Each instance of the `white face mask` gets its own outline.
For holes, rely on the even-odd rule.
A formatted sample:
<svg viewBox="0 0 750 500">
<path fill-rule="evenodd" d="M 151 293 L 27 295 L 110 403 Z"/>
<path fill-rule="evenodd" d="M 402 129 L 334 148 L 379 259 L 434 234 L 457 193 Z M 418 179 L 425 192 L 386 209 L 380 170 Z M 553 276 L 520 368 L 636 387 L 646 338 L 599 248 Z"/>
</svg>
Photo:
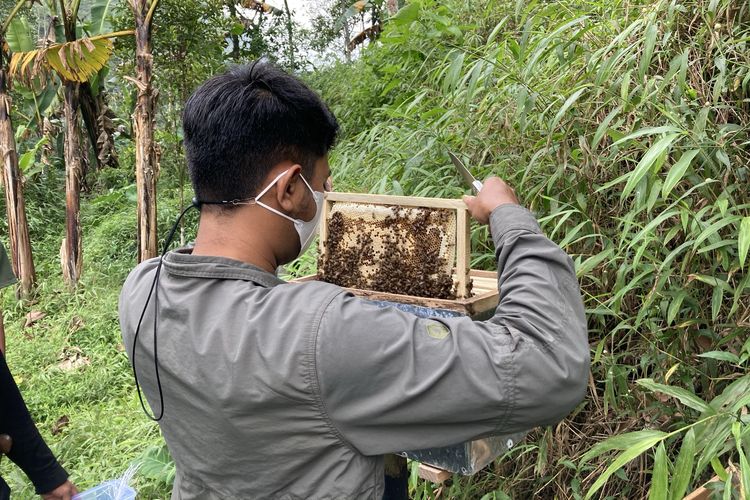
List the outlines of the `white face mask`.
<svg viewBox="0 0 750 500">
<path fill-rule="evenodd" d="M 293 222 L 295 229 L 298 234 L 300 242 L 300 249 L 297 257 L 301 256 L 307 249 L 313 240 L 320 220 L 324 198 L 324 194 L 321 192 L 314 191 L 304 177 L 300 174 L 303 181 L 312 194 L 316 205 L 316 213 L 310 221 L 304 221 L 300 219 L 295 219 L 258 200 L 289 170 L 287 170 L 278 175 L 276 178 L 255 197 L 255 203 Z"/>
</svg>

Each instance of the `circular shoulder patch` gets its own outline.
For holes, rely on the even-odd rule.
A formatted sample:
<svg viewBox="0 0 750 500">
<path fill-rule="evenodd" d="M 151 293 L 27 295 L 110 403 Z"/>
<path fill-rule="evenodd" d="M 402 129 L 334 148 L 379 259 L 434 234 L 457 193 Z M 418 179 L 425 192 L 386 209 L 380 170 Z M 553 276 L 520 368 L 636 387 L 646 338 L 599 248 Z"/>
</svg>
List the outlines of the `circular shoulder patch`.
<svg viewBox="0 0 750 500">
<path fill-rule="evenodd" d="M 450 331 L 448 327 L 441 323 L 436 321 L 432 321 L 426 324 L 426 331 L 427 335 L 435 339 L 441 340 L 446 338 L 450 333 Z"/>
</svg>

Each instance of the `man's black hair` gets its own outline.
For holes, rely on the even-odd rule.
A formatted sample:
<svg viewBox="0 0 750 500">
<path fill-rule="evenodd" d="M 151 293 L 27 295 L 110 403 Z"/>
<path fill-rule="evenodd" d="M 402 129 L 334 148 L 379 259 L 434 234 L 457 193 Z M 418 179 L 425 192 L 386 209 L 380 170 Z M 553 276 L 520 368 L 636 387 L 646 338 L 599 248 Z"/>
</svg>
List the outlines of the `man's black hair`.
<svg viewBox="0 0 750 500">
<path fill-rule="evenodd" d="M 262 188 L 261 183 L 274 165 L 288 159 L 303 166 L 303 173 L 309 181 L 315 162 L 326 154 L 334 144 L 338 130 L 338 124 L 334 116 L 318 95 L 297 78 L 284 72 L 268 62 L 260 60 L 252 64 L 232 67 L 223 74 L 213 77 L 196 89 L 187 102 L 183 114 L 184 139 L 189 171 L 197 199 L 203 201 L 237 200 L 251 198 Z"/>
</svg>

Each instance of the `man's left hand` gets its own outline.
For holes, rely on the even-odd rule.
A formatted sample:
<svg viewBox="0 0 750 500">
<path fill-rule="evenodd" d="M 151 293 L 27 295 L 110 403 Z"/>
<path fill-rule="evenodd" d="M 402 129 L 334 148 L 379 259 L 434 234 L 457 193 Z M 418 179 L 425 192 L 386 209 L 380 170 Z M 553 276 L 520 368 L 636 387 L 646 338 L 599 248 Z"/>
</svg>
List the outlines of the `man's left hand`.
<svg viewBox="0 0 750 500">
<path fill-rule="evenodd" d="M 77 494 L 78 492 L 75 486 L 68 480 L 53 490 L 49 492 L 42 495 L 43 500 L 71 500 L 73 495 Z"/>
</svg>

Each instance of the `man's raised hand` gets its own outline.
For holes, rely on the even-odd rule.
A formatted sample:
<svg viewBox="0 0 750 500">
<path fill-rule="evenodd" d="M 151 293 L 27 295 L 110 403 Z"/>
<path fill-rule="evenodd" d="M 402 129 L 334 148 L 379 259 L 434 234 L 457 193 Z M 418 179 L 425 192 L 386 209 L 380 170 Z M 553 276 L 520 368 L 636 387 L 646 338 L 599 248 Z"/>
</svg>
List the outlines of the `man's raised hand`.
<svg viewBox="0 0 750 500">
<path fill-rule="evenodd" d="M 471 215 L 474 219 L 483 224 L 487 224 L 491 213 L 494 209 L 503 204 L 520 204 L 513 189 L 504 181 L 498 177 L 490 177 L 484 181 L 482 190 L 475 196 L 464 196 L 463 200 L 466 204 Z"/>
</svg>

